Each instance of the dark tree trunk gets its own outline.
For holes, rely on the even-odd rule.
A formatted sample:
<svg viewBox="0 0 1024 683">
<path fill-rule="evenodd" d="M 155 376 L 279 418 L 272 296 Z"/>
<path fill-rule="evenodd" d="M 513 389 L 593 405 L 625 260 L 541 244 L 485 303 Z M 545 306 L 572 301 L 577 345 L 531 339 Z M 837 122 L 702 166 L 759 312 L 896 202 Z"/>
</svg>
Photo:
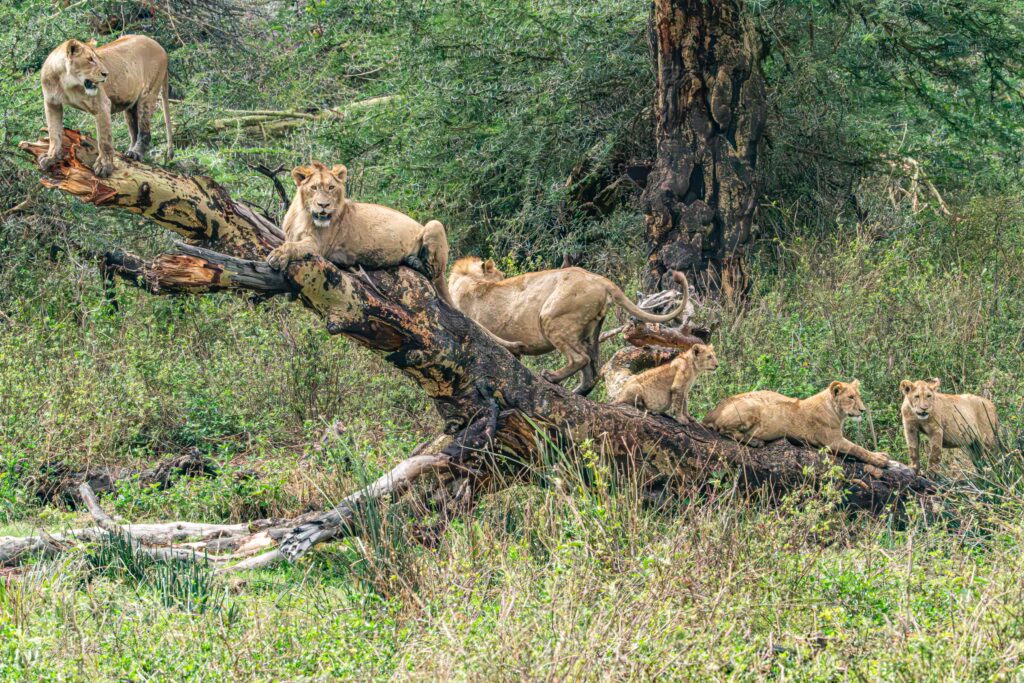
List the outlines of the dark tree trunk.
<svg viewBox="0 0 1024 683">
<path fill-rule="evenodd" d="M 647 292 L 672 288 L 668 270 L 683 270 L 698 287 L 729 292 L 746 288 L 745 258 L 750 242 L 758 195 L 754 173 L 766 115 L 766 97 L 761 65 L 761 43 L 745 17 L 737 0 L 653 0 L 650 29 L 657 84 L 655 105 L 657 157 L 642 198 L 650 252 L 644 285 Z"/>
</svg>

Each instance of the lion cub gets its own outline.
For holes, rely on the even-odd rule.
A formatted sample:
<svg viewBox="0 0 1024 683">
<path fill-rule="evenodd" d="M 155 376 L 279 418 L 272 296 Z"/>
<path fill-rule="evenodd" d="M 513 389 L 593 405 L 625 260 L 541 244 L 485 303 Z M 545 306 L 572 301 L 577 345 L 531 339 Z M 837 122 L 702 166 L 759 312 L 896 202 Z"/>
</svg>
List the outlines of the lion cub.
<svg viewBox="0 0 1024 683">
<path fill-rule="evenodd" d="M 345 187 L 348 172 L 344 164 L 329 168 L 316 160 L 309 166 L 298 166 L 291 173 L 298 188 L 284 219 L 283 225 L 286 241 L 271 252 L 266 261 L 275 269 L 286 269 L 289 263 L 316 253 L 339 266 L 348 267 L 358 265 L 373 269 L 407 265 L 427 276 L 442 299 L 453 306 L 444 275 L 448 258 L 449 248 L 444 227 L 439 221 L 433 220 L 423 225 L 401 212 L 376 204 L 356 202 L 347 199 Z"/>
<path fill-rule="evenodd" d="M 688 411 L 688 401 L 690 390 L 700 374 L 718 369 L 718 363 L 713 345 L 696 344 L 667 364 L 644 371 L 628 380 L 613 403 L 633 405 L 638 408 L 672 415 L 681 423 L 689 423 L 694 420 Z"/>
<path fill-rule="evenodd" d="M 952 395 L 939 393 L 940 379 L 934 379 L 916 381 L 904 380 L 900 382 L 900 389 L 904 396 L 901 412 L 906 441 L 915 470 L 920 466 L 920 434 L 924 434 L 929 439 L 929 461 L 933 463 L 940 459 L 943 448 L 959 448 L 980 447 L 993 451 L 997 446 L 997 417 L 994 404 L 985 398 L 969 394 Z"/>
<path fill-rule="evenodd" d="M 173 141 L 169 111 L 168 60 L 165 50 L 155 41 L 142 35 L 125 35 L 99 48 L 72 38 L 51 52 L 42 66 L 41 78 L 49 141 L 48 152 L 39 159 L 40 166 L 45 172 L 63 158 L 63 106 L 67 105 L 92 114 L 96 120 L 99 154 L 92 171 L 99 177 L 108 177 L 114 168 L 114 152 L 111 130 L 111 114 L 123 111 L 129 128 L 131 144 L 124 156 L 138 161 L 144 158 L 151 140 L 151 120 L 158 98 L 162 103 L 167 142 L 167 161 L 173 157 Z"/>
<path fill-rule="evenodd" d="M 756 447 L 764 446 L 764 442 L 784 438 L 793 439 L 817 448 L 828 447 L 832 452 L 849 454 L 875 467 L 884 468 L 890 463 L 887 453 L 870 451 L 843 437 L 842 424 L 845 418 L 859 418 L 865 409 L 859 391 L 859 380 L 848 383 L 834 381 L 824 390 L 806 399 L 795 399 L 770 391 L 758 391 L 741 394 L 725 399 L 703 419 L 704 424 L 737 441 Z"/>
</svg>

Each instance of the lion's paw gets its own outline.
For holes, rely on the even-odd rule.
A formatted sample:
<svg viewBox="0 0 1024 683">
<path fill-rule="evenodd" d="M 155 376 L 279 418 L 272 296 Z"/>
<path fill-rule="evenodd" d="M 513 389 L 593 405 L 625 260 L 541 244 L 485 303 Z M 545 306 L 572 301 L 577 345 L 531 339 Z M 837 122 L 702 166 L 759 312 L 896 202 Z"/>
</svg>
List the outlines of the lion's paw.
<svg viewBox="0 0 1024 683">
<path fill-rule="evenodd" d="M 41 170 L 48 171 L 62 160 L 65 156 L 63 152 L 54 155 L 46 154 L 39 157 L 38 162 Z"/>
<path fill-rule="evenodd" d="M 93 172 L 97 177 L 106 178 L 110 176 L 114 169 L 114 165 L 111 159 L 98 158 L 93 167 Z"/>
</svg>

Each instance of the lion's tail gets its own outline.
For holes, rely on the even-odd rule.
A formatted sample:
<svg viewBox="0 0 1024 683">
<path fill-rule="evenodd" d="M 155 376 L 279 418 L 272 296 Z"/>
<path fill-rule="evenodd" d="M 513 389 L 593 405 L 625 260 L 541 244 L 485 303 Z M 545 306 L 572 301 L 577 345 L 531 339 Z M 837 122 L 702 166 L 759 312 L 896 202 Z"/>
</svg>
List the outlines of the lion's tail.
<svg viewBox="0 0 1024 683">
<path fill-rule="evenodd" d="M 689 285 L 684 273 L 677 271 L 673 271 L 673 280 L 682 287 L 683 298 L 680 304 L 675 310 L 663 315 L 652 314 L 641 309 L 628 298 L 619 287 L 609 280 L 607 289 L 609 294 L 615 302 L 619 306 L 635 317 L 645 322 L 658 323 L 667 322 L 677 317 L 685 311 L 689 302 Z"/>
<path fill-rule="evenodd" d="M 170 91 L 169 90 L 169 69 L 165 74 L 161 95 L 162 107 L 165 125 L 166 139 L 166 156 L 165 163 L 172 160 L 174 151 L 173 136 L 169 108 Z"/>
</svg>

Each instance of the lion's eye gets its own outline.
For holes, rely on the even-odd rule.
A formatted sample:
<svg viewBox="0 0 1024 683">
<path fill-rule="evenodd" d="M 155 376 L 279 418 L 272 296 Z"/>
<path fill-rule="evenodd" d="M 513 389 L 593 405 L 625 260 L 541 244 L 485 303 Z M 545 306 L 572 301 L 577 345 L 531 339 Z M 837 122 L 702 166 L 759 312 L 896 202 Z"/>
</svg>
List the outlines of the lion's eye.
<svg viewBox="0 0 1024 683">
<path fill-rule="evenodd" d="M 332 184 L 328 186 L 328 191 L 330 191 L 332 192 L 336 190 L 336 186 L 333 184 Z"/>
</svg>

